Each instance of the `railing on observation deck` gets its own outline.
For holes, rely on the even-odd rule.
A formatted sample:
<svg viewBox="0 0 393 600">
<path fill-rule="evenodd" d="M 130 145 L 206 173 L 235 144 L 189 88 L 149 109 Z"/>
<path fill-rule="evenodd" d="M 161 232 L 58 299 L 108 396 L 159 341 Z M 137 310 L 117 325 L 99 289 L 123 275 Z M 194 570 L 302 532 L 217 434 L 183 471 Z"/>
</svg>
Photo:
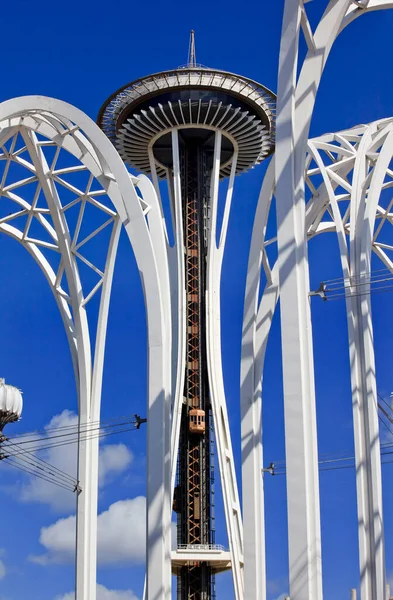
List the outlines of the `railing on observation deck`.
<svg viewBox="0 0 393 600">
<path fill-rule="evenodd" d="M 224 546 L 217 544 L 181 544 L 177 546 L 177 550 L 182 550 L 205 551 L 221 551 L 219 552 L 225 551 L 225 550 Z"/>
</svg>

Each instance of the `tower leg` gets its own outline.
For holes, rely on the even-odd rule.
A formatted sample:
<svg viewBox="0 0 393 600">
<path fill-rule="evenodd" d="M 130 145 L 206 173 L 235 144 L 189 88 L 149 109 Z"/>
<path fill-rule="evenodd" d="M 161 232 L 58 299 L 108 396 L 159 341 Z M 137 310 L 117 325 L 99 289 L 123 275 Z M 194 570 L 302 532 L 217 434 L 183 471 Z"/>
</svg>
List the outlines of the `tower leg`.
<svg viewBox="0 0 393 600">
<path fill-rule="evenodd" d="M 207 287 L 206 294 L 207 358 L 212 407 L 220 473 L 226 520 L 232 564 L 232 570 L 236 600 L 243 600 L 244 596 L 243 560 L 243 529 L 232 446 L 229 425 L 226 403 L 222 368 L 220 287 L 222 262 L 226 230 L 225 220 L 220 236 L 220 242 L 217 246 L 216 235 L 216 230 L 218 203 L 220 157 L 221 145 L 221 134 L 216 131 L 214 151 L 212 179 L 210 199 L 211 217 L 207 263 Z M 236 156 L 234 156 L 225 208 L 228 216 L 231 199 L 231 193 L 236 167 Z"/>
</svg>

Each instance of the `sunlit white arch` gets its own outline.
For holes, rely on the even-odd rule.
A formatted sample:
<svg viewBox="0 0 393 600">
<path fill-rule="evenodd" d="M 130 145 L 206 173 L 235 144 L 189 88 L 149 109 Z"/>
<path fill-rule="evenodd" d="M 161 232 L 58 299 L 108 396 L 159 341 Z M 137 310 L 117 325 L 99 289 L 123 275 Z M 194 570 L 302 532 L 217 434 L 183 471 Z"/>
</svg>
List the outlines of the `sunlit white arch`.
<svg viewBox="0 0 393 600">
<path fill-rule="evenodd" d="M 308 4 L 302 0 L 285 0 L 278 73 L 275 169 L 278 242 L 280 280 L 285 429 L 286 445 L 290 594 L 294 600 L 322 600 L 322 576 L 319 491 L 312 332 L 308 295 L 309 291 L 306 230 L 305 222 L 304 173 L 308 134 L 320 80 L 331 49 L 339 32 L 355 18 L 372 10 L 391 8 L 393 4 L 386 0 L 330 0 L 314 30 L 308 18 Z M 374 598 L 370 594 L 382 589 L 383 583 L 380 577 L 371 573 L 369 559 L 362 557 L 362 600 Z M 261 600 L 265 598 L 265 591 L 258 592 L 257 564 L 254 557 L 264 552 L 260 547 L 258 553 L 245 555 L 245 564 L 249 566 L 249 578 L 246 571 L 246 593 Z M 244 529 L 246 538 L 257 518 L 255 513 L 244 513 Z M 247 411 L 244 429 L 243 438 L 252 430 L 251 411 Z M 300 65 L 299 42 L 301 33 L 306 44 L 307 52 Z M 253 491 L 258 499 L 261 491 Z"/>
<path fill-rule="evenodd" d="M 169 484 L 164 482 L 169 476 L 169 440 L 166 444 L 168 451 L 161 456 L 154 453 L 158 439 L 170 440 L 169 405 L 169 363 L 164 351 L 168 329 L 163 308 L 165 292 L 165 269 L 158 264 L 156 258 L 160 249 L 160 237 L 152 243 L 149 228 L 154 227 L 157 216 L 152 195 L 146 192 L 146 184 L 142 180 L 139 197 L 128 172 L 113 146 L 92 120 L 77 109 L 61 101 L 43 97 L 23 97 L 0 104 L 0 140 L 3 150 L 7 139 L 20 132 L 26 143 L 27 164 L 22 161 L 19 147 L 13 154 L 12 145 L 3 153 L 7 163 L 16 162 L 33 172 L 43 190 L 47 205 L 42 211 L 22 197 L 13 198 L 31 220 L 37 216 L 41 224 L 54 241 L 49 244 L 46 240 L 28 238 L 28 228 L 18 229 L 17 220 L 21 215 L 9 215 L 0 221 L 0 229 L 21 242 L 39 264 L 51 286 L 64 321 L 74 363 L 79 402 L 79 416 L 81 425 L 99 420 L 100 400 L 106 327 L 112 276 L 120 223 L 124 224 L 132 245 L 141 274 L 145 296 L 148 328 L 149 364 L 148 412 L 157 416 L 148 423 L 147 544 L 147 598 L 170 598 L 170 548 L 168 544 L 170 525 Z M 69 152 L 99 183 L 114 205 L 112 209 L 95 203 L 97 208 L 106 212 L 113 221 L 113 230 L 104 271 L 99 273 L 103 281 L 89 295 L 84 295 L 76 256 L 94 269 L 94 265 L 83 256 L 79 240 L 71 235 L 67 221 L 66 208 L 62 203 L 56 185 L 56 161 L 50 166 L 45 156 L 45 139 L 59 150 Z M 96 591 L 96 541 L 98 446 L 97 440 L 79 441 L 78 474 L 81 491 L 78 498 L 77 521 L 77 600 L 94 600 Z M 93 365 L 90 350 L 90 334 L 86 317 L 86 306 L 101 285 L 102 289 Z M 43 249 L 61 253 L 61 264 L 57 273 L 46 258 Z M 0 195 L 15 194 L 12 190 L 23 187 L 23 181 L 7 189 L 5 177 Z M 145 202 L 144 192 L 149 196 L 151 207 Z M 64 291 L 64 280 L 69 289 Z"/>
<path fill-rule="evenodd" d="M 385 576 L 384 559 L 381 478 L 374 352 L 368 275 L 371 270 L 371 252 L 373 252 L 393 274 L 393 247 L 381 240 L 386 228 L 393 224 L 391 213 L 393 201 L 386 203 L 380 192 L 392 187 L 393 119 L 389 118 L 367 125 L 362 125 L 349 130 L 323 136 L 309 141 L 304 178 L 306 184 L 308 201 L 305 209 L 304 224 L 307 240 L 326 232 L 337 233 L 342 269 L 348 290 L 347 305 L 357 479 L 361 597 L 372 599 L 385 596 L 384 582 Z M 272 195 L 278 203 L 273 174 L 274 165 L 270 165 L 260 195 L 253 233 L 247 282 L 243 332 L 242 365 L 243 451 L 243 488 L 248 499 L 253 494 L 263 506 L 263 488 L 258 480 L 262 466 L 261 386 L 264 356 L 271 323 L 279 294 L 278 276 L 279 262 L 269 265 L 267 253 L 270 244 L 276 240 L 265 240 L 265 232 Z M 263 295 L 258 303 L 260 281 L 265 281 Z M 253 428 L 244 428 L 250 419 L 253 414 Z M 261 549 L 261 565 L 265 563 L 264 548 Z M 367 523 L 372 514 L 372 525 L 369 529 Z M 362 294 L 357 293 L 361 281 Z"/>
</svg>

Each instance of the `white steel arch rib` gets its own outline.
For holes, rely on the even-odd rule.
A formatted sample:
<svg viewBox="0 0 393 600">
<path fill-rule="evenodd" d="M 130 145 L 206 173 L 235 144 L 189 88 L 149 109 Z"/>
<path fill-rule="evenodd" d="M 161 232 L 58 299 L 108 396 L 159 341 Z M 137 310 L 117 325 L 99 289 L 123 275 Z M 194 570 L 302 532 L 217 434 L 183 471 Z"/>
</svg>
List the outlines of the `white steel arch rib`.
<svg viewBox="0 0 393 600">
<path fill-rule="evenodd" d="M 229 184 L 225 199 L 224 215 L 219 238 L 217 243 L 217 223 L 220 161 L 222 133 L 216 130 L 213 161 L 213 170 L 211 179 L 209 236 L 207 258 L 206 314 L 207 344 L 207 361 L 210 393 L 223 498 L 225 515 L 231 556 L 231 563 L 235 596 L 236 600 L 244 599 L 243 554 L 243 531 L 238 490 L 226 402 L 222 366 L 221 329 L 221 271 L 235 176 L 238 156 L 237 152 L 233 154 Z"/>
<path fill-rule="evenodd" d="M 371 270 L 371 252 L 373 252 L 393 274 L 393 247 L 386 243 L 385 229 L 393 224 L 391 213 L 393 200 L 387 201 L 381 196 L 381 192 L 392 187 L 393 119 L 385 119 L 378 122 L 310 140 L 306 160 L 305 180 L 309 199 L 306 207 L 304 227 L 308 239 L 329 231 L 337 234 L 343 274 L 348 290 L 346 301 L 347 307 L 357 479 L 361 598 L 369 600 L 385 597 L 385 581 L 380 458 L 376 404 L 376 381 L 371 314 L 369 274 Z M 254 471 L 250 470 L 248 453 L 243 454 L 243 492 L 248 499 L 253 492 L 263 506 L 263 491 L 260 480 L 262 426 L 257 412 L 257 430 L 250 419 L 250 397 L 255 409 L 260 410 L 261 383 L 265 346 L 278 296 L 277 261 L 271 269 L 265 256 L 270 240 L 264 240 L 263 232 L 267 221 L 267 210 L 275 184 L 268 171 L 257 209 L 248 272 L 243 333 L 242 368 L 242 431 L 243 445 L 252 433 L 255 437 Z M 265 265 L 266 288 L 258 305 L 258 289 L 262 265 Z M 245 532 L 252 521 L 252 509 L 245 499 L 243 507 Z M 251 568 L 245 544 L 245 580 L 247 586 L 247 568 Z M 261 536 L 261 559 L 259 566 L 265 562 L 264 540 Z"/>
<path fill-rule="evenodd" d="M 75 108 L 61 101 L 43 97 L 24 97 L 1 103 L 0 108 L 0 133 L 4 159 L 8 163 L 15 160 L 32 171 L 44 193 L 48 209 L 39 209 L 14 193 L 15 183 L 7 188 L 4 178 L 1 195 L 20 205 L 28 220 L 36 216 L 53 241 L 28 238 L 28 227 L 21 230 L 16 225 L 20 213 L 0 220 L 0 229 L 22 243 L 36 260 L 45 274 L 55 295 L 66 328 L 74 363 L 79 400 L 80 422 L 85 423 L 99 419 L 100 401 L 105 335 L 111 283 L 120 222 L 124 224 L 132 245 L 142 277 L 146 304 L 149 350 L 148 439 L 147 530 L 147 594 L 149 600 L 170 599 L 170 550 L 168 543 L 170 524 L 169 442 L 170 438 L 169 366 L 164 354 L 167 347 L 168 327 L 163 316 L 168 293 L 165 264 L 157 264 L 156 253 L 145 217 L 151 207 L 150 228 L 154 228 L 158 213 L 147 185 L 142 181 L 141 194 L 148 195 L 151 205 L 139 197 L 124 165 L 113 146 L 91 119 Z M 56 190 L 56 159 L 50 167 L 45 157 L 45 144 L 42 137 L 57 148 L 68 152 L 97 180 L 113 203 L 115 211 L 94 200 L 95 206 L 107 213 L 114 224 L 104 271 L 94 268 L 103 280 L 85 297 L 83 293 L 76 258 L 89 262 L 82 254 L 81 243 L 71 236 L 64 207 Z M 95 439 L 79 443 L 78 469 L 81 491 L 78 499 L 77 526 L 77 600 L 94 600 L 96 591 L 96 540 L 98 445 Z M 86 305 L 101 285 L 102 292 L 93 365 L 91 360 L 89 334 L 86 318 Z M 17 133 L 23 136 L 30 161 L 22 161 L 20 150 L 13 152 L 12 145 L 5 148 L 6 140 Z M 62 262 L 57 273 L 39 248 L 56 250 L 61 253 Z M 159 439 L 165 449 L 161 457 L 154 452 Z M 67 279 L 68 291 L 62 285 L 64 271 Z M 155 236 L 155 244 L 162 247 L 160 239 Z M 82 210 L 77 230 L 83 217 Z"/>
<path fill-rule="evenodd" d="M 346 301 L 349 339 L 356 466 L 361 598 L 383 598 L 385 594 L 385 572 L 382 505 L 382 492 L 377 397 L 369 275 L 371 271 L 371 251 L 380 254 L 379 238 L 382 229 L 376 222 L 384 212 L 384 207 L 378 205 L 381 201 L 381 191 L 392 185 L 385 182 L 392 156 L 392 123 L 390 119 L 352 130 L 310 142 L 310 149 L 328 190 L 332 216 L 338 236 L 343 273 L 348 290 Z M 349 206 L 342 217 L 338 204 L 348 198 Z M 347 156 L 339 153 L 336 160 L 330 160 L 339 146 L 347 149 Z M 353 166 L 352 180 L 343 173 L 351 162 Z M 340 184 L 339 193 L 335 193 L 331 184 L 332 180 Z M 350 158 L 350 141 L 356 143 L 352 150 L 355 161 Z M 343 187 L 348 193 L 342 194 Z M 327 165 L 326 154 L 330 159 Z M 349 236 L 349 248 L 347 242 Z"/>
<path fill-rule="evenodd" d="M 266 568 L 264 552 L 265 537 L 263 491 L 261 483 L 262 455 L 261 373 L 258 373 L 257 358 L 258 352 L 256 346 L 258 302 L 266 225 L 273 193 L 274 175 L 274 157 L 270 163 L 260 193 L 255 216 L 255 224 L 252 235 L 248 268 L 243 323 L 241 366 L 241 437 L 242 459 L 243 521 L 244 535 L 244 573 L 246 597 L 251 597 L 260 600 L 266 598 Z M 266 320 L 269 324 L 268 331 L 270 330 L 269 310 L 266 309 Z"/>
<path fill-rule="evenodd" d="M 279 249 L 284 399 L 286 446 L 290 581 L 290 595 L 295 600 L 322 600 L 322 590 L 319 491 L 315 407 L 315 399 L 311 323 L 308 299 L 309 289 L 306 234 L 305 227 L 304 171 L 308 134 L 316 96 L 322 74 L 331 48 L 339 32 L 354 19 L 367 11 L 393 7 L 387 0 L 374 1 L 330 0 L 322 17 L 313 32 L 307 14 L 307 5 L 301 0 L 285 0 L 279 63 L 277 109 L 276 160 L 276 187 L 278 242 Z M 299 38 L 302 29 L 308 50 L 304 61 L 299 66 Z"/>
</svg>

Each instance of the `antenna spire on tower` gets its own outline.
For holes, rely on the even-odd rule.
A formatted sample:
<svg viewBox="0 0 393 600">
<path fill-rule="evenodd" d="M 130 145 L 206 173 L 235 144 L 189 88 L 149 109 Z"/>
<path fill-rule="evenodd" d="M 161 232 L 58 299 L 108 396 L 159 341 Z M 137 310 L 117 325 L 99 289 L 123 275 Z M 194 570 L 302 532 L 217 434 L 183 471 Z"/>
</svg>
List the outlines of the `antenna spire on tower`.
<svg viewBox="0 0 393 600">
<path fill-rule="evenodd" d="M 190 35 L 189 48 L 188 63 L 188 67 L 196 67 L 196 60 L 195 39 L 195 34 L 194 30 L 191 30 Z"/>
</svg>

